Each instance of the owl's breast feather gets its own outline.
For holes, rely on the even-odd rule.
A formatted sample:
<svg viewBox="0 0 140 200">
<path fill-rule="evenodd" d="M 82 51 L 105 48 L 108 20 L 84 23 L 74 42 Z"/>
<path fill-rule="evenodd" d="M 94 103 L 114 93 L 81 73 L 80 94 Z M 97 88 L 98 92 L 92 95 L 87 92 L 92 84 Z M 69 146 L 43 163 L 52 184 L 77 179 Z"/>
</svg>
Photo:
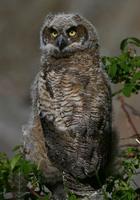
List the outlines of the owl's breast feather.
<svg viewBox="0 0 140 200">
<path fill-rule="evenodd" d="M 55 129 L 59 130 L 60 131 L 65 131 L 69 129 L 72 129 L 82 123 L 84 117 L 84 113 L 86 109 L 85 106 L 86 102 L 83 94 L 84 94 L 88 96 L 84 90 L 84 87 L 80 80 L 81 79 L 73 76 L 74 75 L 66 74 L 57 74 L 53 71 L 52 71 L 47 75 L 47 79 L 45 82 L 43 78 L 41 78 L 38 85 L 39 97 L 40 97 L 39 102 L 39 110 L 43 111 L 46 113 L 46 117 L 48 121 L 52 118 Z"/>
</svg>

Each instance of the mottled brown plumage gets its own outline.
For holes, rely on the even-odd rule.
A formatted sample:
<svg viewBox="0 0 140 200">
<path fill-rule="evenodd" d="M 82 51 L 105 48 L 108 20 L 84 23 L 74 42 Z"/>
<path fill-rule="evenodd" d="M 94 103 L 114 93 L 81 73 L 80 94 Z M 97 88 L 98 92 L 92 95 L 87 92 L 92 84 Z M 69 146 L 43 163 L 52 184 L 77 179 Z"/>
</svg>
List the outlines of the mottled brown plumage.
<svg viewBox="0 0 140 200">
<path fill-rule="evenodd" d="M 93 192 L 98 186 L 96 178 L 97 173 L 102 174 L 108 165 L 110 153 L 111 133 L 111 94 L 107 76 L 102 68 L 100 61 L 98 39 L 95 29 L 90 22 L 78 15 L 70 14 L 59 14 L 57 15 L 50 15 L 46 18 L 40 34 L 42 55 L 41 58 L 41 67 L 34 84 L 33 95 L 33 117 L 29 135 L 31 134 L 34 138 L 34 142 L 33 146 L 38 146 L 37 152 L 35 147 L 30 149 L 32 155 L 37 154 L 38 158 L 34 160 L 43 159 L 46 166 L 53 163 L 53 169 L 59 174 L 58 170 L 64 174 L 64 179 L 65 183 L 75 194 L 83 196 Z"/>
</svg>

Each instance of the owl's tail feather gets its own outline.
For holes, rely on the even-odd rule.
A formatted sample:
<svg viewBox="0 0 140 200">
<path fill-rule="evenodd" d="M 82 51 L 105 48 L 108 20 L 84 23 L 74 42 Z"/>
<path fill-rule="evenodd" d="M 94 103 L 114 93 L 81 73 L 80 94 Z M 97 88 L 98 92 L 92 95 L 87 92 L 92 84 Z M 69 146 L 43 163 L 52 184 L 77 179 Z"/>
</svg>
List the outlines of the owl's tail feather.
<svg viewBox="0 0 140 200">
<path fill-rule="evenodd" d="M 74 178 L 69 174 L 64 173 L 63 179 L 64 183 L 64 185 L 68 188 L 70 192 L 74 194 L 81 200 L 103 200 L 103 197 L 100 190 L 99 188 L 98 190 L 92 187 L 88 184 L 81 183 L 79 180 L 77 180 Z"/>
</svg>

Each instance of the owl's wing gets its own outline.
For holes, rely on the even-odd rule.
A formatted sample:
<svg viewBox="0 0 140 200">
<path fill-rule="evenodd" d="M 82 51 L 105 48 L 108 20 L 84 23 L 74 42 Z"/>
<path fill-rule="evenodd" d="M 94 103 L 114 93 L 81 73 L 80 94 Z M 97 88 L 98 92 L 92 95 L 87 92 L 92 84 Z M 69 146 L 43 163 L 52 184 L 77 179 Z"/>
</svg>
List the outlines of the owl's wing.
<svg viewBox="0 0 140 200">
<path fill-rule="evenodd" d="M 37 102 L 38 98 L 37 93 L 37 89 L 38 75 L 37 75 L 32 87 L 32 99 L 33 105 L 32 112 L 29 123 L 28 124 L 23 130 L 23 140 L 25 151 L 25 158 L 35 163 L 43 172 L 46 178 L 46 185 L 51 191 L 54 198 L 61 199 L 66 199 L 63 184 L 62 175 L 60 171 L 54 166 L 48 157 L 48 153 L 47 148 L 45 144 L 45 140 L 41 123 L 40 118 L 38 114 L 37 107 Z"/>
</svg>

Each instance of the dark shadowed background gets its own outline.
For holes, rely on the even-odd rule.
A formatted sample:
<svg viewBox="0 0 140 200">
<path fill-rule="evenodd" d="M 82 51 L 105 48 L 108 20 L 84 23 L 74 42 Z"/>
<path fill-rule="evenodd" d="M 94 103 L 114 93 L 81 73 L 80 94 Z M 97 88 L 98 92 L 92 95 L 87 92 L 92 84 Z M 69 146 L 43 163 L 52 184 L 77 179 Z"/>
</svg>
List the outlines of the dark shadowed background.
<svg viewBox="0 0 140 200">
<path fill-rule="evenodd" d="M 100 37 L 101 51 L 102 55 L 115 55 L 119 54 L 119 44 L 122 39 L 129 36 L 134 36 L 140 38 L 140 0 L 105 0 L 59 0 L 0 0 L 0 151 L 5 151 L 10 155 L 12 147 L 20 142 L 22 137 L 21 127 L 28 121 L 31 103 L 30 102 L 30 86 L 36 73 L 39 69 L 40 56 L 39 41 L 39 34 L 40 28 L 45 16 L 50 12 L 77 12 L 90 20 L 96 27 Z M 118 130 L 118 134 L 120 138 L 128 138 L 120 141 L 124 143 L 128 143 L 135 142 L 135 138 L 128 139 L 130 138 L 128 137 L 134 134 L 125 116 L 120 107 L 120 102 L 116 98 L 114 101 L 114 123 Z M 137 111 L 137 115 L 133 109 L 127 108 L 137 129 L 140 129 L 140 121 L 139 114 L 140 110 L 139 101 L 140 100 L 139 95 L 133 97 L 125 100 Z"/>
</svg>

